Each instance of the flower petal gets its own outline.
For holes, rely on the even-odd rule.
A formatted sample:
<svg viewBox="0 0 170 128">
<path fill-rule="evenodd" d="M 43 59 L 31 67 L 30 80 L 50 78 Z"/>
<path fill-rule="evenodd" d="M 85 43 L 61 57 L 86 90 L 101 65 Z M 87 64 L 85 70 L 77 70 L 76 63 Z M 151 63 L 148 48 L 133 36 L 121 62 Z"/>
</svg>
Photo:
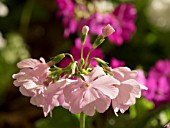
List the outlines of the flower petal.
<svg viewBox="0 0 170 128">
<path fill-rule="evenodd" d="M 35 59 L 27 58 L 29 59 L 25 59 L 21 61 L 18 63 L 17 64 L 18 68 L 33 68 L 39 64 L 41 63 L 37 60 Z"/>
<path fill-rule="evenodd" d="M 111 99 L 115 98 L 118 94 L 119 91 L 118 88 L 115 87 L 114 84 L 120 84 L 120 82 L 112 77 L 113 76 L 103 76 L 97 79 L 91 83 L 93 86 L 93 88 L 95 88 L 99 90 L 104 94 L 111 98 Z"/>
<path fill-rule="evenodd" d="M 92 88 L 88 88 L 85 92 L 84 95 L 83 100 L 81 104 L 81 108 L 85 106 L 99 98 L 98 92 L 96 90 Z"/>
</svg>

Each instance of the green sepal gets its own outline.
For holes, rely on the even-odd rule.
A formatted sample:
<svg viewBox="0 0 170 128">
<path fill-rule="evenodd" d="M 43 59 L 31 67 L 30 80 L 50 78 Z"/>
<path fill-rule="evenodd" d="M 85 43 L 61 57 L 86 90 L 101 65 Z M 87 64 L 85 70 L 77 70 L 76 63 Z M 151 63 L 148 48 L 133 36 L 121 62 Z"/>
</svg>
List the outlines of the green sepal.
<svg viewBox="0 0 170 128">
<path fill-rule="evenodd" d="M 102 44 L 105 39 L 100 36 L 98 36 L 93 44 L 93 49 L 97 48 L 100 44 Z"/>
<path fill-rule="evenodd" d="M 84 58 L 81 58 L 80 63 L 80 67 L 84 65 L 85 61 L 84 62 Z"/>
<path fill-rule="evenodd" d="M 84 34 L 83 36 L 82 34 L 81 40 L 81 44 L 84 45 L 87 35 L 88 34 Z"/>
<path fill-rule="evenodd" d="M 71 73 L 74 74 L 75 74 L 77 65 L 77 61 L 76 61 L 72 63 L 71 66 Z"/>
<path fill-rule="evenodd" d="M 54 68 L 50 68 L 51 73 L 49 74 L 49 78 L 50 77 L 54 80 L 56 80 L 54 81 L 58 80 L 63 72 L 63 69 L 55 66 Z"/>
</svg>

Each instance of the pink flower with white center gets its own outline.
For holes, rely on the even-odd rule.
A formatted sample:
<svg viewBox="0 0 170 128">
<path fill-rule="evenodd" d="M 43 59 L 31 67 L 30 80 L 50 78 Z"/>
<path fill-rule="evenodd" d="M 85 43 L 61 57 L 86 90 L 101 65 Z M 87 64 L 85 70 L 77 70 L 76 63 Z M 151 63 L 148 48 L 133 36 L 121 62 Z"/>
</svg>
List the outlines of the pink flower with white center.
<svg viewBox="0 0 170 128">
<path fill-rule="evenodd" d="M 87 75 L 82 75 L 82 76 L 84 80 L 83 80 L 79 78 L 77 82 L 69 85 L 64 88 L 64 93 L 66 101 L 67 102 L 69 103 L 70 107 L 69 109 L 72 113 L 77 114 L 81 112 L 84 112 L 86 115 L 93 116 L 96 110 L 101 113 L 105 112 L 108 108 L 110 106 L 111 100 L 112 99 L 116 98 L 116 95 L 117 97 L 119 91 L 117 87 L 113 86 L 116 84 L 118 85 L 120 82 L 111 76 L 110 75 L 106 75 L 102 68 L 98 66 L 97 66 L 95 67 L 94 67 L 91 73 Z"/>
<path fill-rule="evenodd" d="M 51 81 L 48 77 L 49 72 L 50 73 L 49 69 L 52 63 L 51 62 L 47 63 L 45 61 L 43 58 L 40 58 L 41 61 L 34 59 L 29 58 L 24 60 L 23 60 L 17 64 L 18 68 L 20 68 L 21 69 L 19 73 L 13 75 L 12 77 L 15 79 L 14 84 L 17 87 L 19 87 L 21 93 L 26 96 L 33 96 L 37 94 L 38 93 L 44 92 L 44 91 L 50 82 Z"/>
<path fill-rule="evenodd" d="M 69 104 L 66 103 L 65 100 L 63 93 L 63 88 L 69 84 L 75 82 L 75 80 L 73 80 L 61 78 L 57 81 L 49 85 L 45 91 L 45 92 L 38 94 L 32 97 L 30 102 L 34 105 L 39 106 L 37 107 L 42 107 L 43 109 L 44 114 L 45 118 L 49 112 L 52 117 L 52 111 L 54 108 L 54 107 L 58 106 L 62 106 L 67 109 L 69 108 Z"/>
<path fill-rule="evenodd" d="M 136 98 L 140 98 L 141 96 L 141 90 L 147 90 L 147 87 L 137 82 L 136 80 L 138 73 L 137 75 L 137 71 L 133 70 L 132 71 L 127 67 L 117 67 L 119 68 L 111 69 L 110 67 L 110 70 L 113 74 L 115 79 L 119 80 L 120 81 L 120 85 L 115 85 L 119 90 L 118 96 L 114 99 L 112 99 L 112 106 L 116 115 L 118 114 L 116 113 L 120 110 L 121 113 L 124 113 L 129 107 L 130 106 L 136 103 Z"/>
</svg>

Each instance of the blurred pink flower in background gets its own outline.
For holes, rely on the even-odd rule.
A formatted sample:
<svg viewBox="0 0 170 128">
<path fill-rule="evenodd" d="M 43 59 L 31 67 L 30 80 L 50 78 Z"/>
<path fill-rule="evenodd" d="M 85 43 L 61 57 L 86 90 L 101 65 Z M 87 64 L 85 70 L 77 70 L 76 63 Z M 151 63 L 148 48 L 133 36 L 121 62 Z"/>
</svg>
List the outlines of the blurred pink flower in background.
<svg viewBox="0 0 170 128">
<path fill-rule="evenodd" d="M 77 32 L 77 31 L 81 31 L 81 29 L 84 25 L 88 25 L 90 28 L 90 33 L 93 34 L 97 35 L 101 34 L 102 30 L 102 28 L 108 24 L 110 24 L 115 30 L 115 32 L 111 35 L 108 38 L 110 42 L 115 44 L 118 45 L 122 45 L 124 41 L 129 41 L 136 30 L 135 22 L 136 14 L 136 10 L 134 6 L 132 4 L 128 3 L 123 3 L 116 7 L 115 10 L 113 7 L 112 11 L 99 12 L 96 8 L 92 8 L 95 10 L 91 11 L 89 10 L 88 6 L 75 2 L 72 1 L 74 0 L 69 0 L 68 3 L 64 0 L 56 0 L 56 4 L 58 8 L 57 15 L 57 17 L 61 17 L 64 29 L 64 36 L 67 37 L 71 34 L 73 34 Z M 90 4 L 94 4 L 95 6 L 95 2 L 91 2 Z M 113 4 L 111 3 L 110 3 L 108 4 Z"/>
<path fill-rule="evenodd" d="M 168 59 L 166 60 L 160 60 L 156 62 L 155 67 L 154 65 L 148 73 L 148 75 L 146 81 L 146 86 L 148 87 L 148 91 L 144 92 L 144 96 L 149 100 L 153 101 L 156 105 L 158 105 L 165 102 L 170 102 L 170 60 Z"/>
<path fill-rule="evenodd" d="M 121 67 L 125 66 L 125 62 L 117 59 L 113 57 L 111 59 L 110 66 L 113 68 Z"/>
</svg>

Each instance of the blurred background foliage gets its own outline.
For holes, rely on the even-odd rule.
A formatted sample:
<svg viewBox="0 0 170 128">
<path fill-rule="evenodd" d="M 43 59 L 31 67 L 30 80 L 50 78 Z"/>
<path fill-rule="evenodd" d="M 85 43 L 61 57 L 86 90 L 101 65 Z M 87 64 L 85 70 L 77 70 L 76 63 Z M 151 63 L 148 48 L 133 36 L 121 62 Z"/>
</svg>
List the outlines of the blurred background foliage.
<svg viewBox="0 0 170 128">
<path fill-rule="evenodd" d="M 44 118 L 41 108 L 38 108 L 29 104 L 29 99 L 21 95 L 17 88 L 12 85 L 12 74 L 18 71 L 16 63 L 22 59 L 30 57 L 38 59 L 43 56 L 48 61 L 50 57 L 62 52 L 68 52 L 73 45 L 77 35 L 71 35 L 70 38 L 65 39 L 63 36 L 63 30 L 60 18 L 56 18 L 57 7 L 54 0 L 0 0 L 8 7 L 8 13 L 6 16 L 0 17 L 0 31 L 4 39 L 3 44 L 0 45 L 0 128 L 17 128 L 21 127 L 28 128 L 55 128 L 59 127 L 66 128 L 79 128 L 79 115 L 73 115 L 69 112 L 59 107 L 53 111 L 53 117 Z M 150 68 L 154 65 L 157 60 L 162 59 L 169 58 L 170 52 L 170 7 L 165 7 L 162 13 L 158 10 L 152 10 L 152 5 L 154 0 L 111 0 L 113 3 L 132 2 L 135 6 L 137 10 L 137 17 L 136 22 L 137 30 L 130 41 L 120 46 L 116 46 L 108 42 L 108 40 L 101 46 L 108 61 L 111 57 L 115 57 L 121 60 L 125 61 L 126 65 L 133 69 L 139 67 L 145 69 L 146 75 Z M 102 114 L 97 114 L 93 117 L 87 117 L 87 121 L 86 124 L 88 128 L 122 128 L 126 127 L 135 128 L 162 128 L 170 119 L 170 103 L 163 104 L 156 108 L 153 103 L 143 98 L 137 100 L 136 105 L 132 106 L 129 111 L 116 117 L 111 109 Z M 163 6 L 158 2 L 166 0 L 155 0 L 158 7 Z M 166 16 L 164 15 L 166 11 Z"/>
</svg>

